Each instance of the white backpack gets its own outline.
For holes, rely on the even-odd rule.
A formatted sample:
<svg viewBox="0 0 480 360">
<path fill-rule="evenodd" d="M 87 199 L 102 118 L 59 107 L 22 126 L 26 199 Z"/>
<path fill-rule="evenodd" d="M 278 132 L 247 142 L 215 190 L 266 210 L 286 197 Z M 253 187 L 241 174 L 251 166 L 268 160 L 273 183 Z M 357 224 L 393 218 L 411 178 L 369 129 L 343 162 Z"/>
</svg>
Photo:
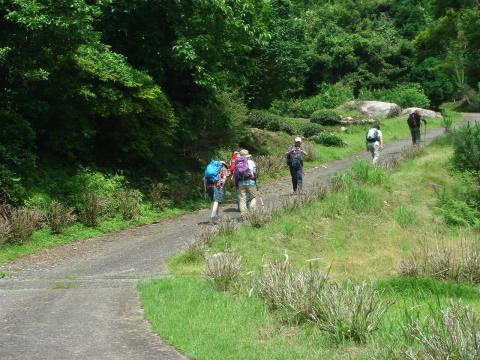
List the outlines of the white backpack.
<svg viewBox="0 0 480 360">
<path fill-rule="evenodd" d="M 367 141 L 371 142 L 380 141 L 380 137 L 378 129 L 374 128 L 371 128 L 368 132 L 366 137 Z"/>
</svg>

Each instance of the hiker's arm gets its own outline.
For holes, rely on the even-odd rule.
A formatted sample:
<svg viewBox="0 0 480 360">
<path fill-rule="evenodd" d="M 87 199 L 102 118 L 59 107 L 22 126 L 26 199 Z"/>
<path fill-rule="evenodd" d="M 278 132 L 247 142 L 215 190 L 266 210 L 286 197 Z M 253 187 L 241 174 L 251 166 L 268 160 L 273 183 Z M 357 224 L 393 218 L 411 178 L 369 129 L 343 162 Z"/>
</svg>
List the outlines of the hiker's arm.
<svg viewBox="0 0 480 360">
<path fill-rule="evenodd" d="M 302 149 L 301 148 L 301 152 L 306 156 L 308 156 L 307 152 Z"/>
<path fill-rule="evenodd" d="M 383 150 L 384 146 L 383 134 L 380 138 L 380 149 Z"/>
</svg>

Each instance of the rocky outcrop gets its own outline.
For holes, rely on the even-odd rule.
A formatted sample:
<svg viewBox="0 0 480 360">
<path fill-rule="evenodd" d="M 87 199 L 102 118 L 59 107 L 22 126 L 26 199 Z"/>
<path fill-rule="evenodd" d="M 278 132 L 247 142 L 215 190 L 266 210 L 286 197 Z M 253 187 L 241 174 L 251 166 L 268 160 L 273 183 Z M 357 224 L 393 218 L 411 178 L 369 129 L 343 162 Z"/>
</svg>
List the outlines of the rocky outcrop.
<svg viewBox="0 0 480 360">
<path fill-rule="evenodd" d="M 383 116 L 387 118 L 397 116 L 401 114 L 401 108 L 397 104 L 378 101 L 352 101 L 345 104 L 347 107 L 354 108 L 366 115 L 371 116 Z"/>
<path fill-rule="evenodd" d="M 432 110 L 425 109 L 413 107 L 409 108 L 407 108 L 402 111 L 402 115 L 408 115 L 418 109 L 420 111 L 420 115 L 426 117 L 432 117 L 430 118 L 440 117 L 441 119 L 442 115 L 441 114 L 436 112 Z"/>
</svg>

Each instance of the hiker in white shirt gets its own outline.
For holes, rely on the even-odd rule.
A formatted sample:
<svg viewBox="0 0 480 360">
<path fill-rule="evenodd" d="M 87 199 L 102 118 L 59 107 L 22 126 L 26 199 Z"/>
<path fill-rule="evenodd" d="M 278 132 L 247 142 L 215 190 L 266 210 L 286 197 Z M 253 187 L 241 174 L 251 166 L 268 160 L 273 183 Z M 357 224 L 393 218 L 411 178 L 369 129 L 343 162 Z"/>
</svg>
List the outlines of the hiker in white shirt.
<svg viewBox="0 0 480 360">
<path fill-rule="evenodd" d="M 383 134 L 380 130 L 380 126 L 377 122 L 371 129 L 369 129 L 366 135 L 366 150 L 370 152 L 372 156 L 372 160 L 373 164 L 377 163 L 380 155 L 380 151 L 384 148 Z"/>
</svg>

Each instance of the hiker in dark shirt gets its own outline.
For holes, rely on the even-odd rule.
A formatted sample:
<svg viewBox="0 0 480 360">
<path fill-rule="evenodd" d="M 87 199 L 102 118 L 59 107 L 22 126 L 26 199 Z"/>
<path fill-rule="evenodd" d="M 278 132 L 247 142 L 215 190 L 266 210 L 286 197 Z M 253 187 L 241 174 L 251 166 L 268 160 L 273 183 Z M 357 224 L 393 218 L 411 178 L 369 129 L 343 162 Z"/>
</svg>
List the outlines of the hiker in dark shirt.
<svg viewBox="0 0 480 360">
<path fill-rule="evenodd" d="M 291 176 L 292 180 L 293 189 L 294 193 L 301 192 L 303 185 L 303 163 L 302 156 L 307 154 L 303 148 L 302 143 L 301 137 L 296 137 L 294 145 L 290 145 L 288 150 L 285 154 L 287 163 L 290 169 Z"/>
<path fill-rule="evenodd" d="M 421 121 L 423 121 L 426 127 L 426 120 L 420 115 L 420 111 L 421 110 L 417 109 L 409 115 L 407 122 L 411 132 L 412 138 L 412 144 L 415 145 L 419 144 L 421 139 L 421 133 L 420 131 Z"/>
</svg>

